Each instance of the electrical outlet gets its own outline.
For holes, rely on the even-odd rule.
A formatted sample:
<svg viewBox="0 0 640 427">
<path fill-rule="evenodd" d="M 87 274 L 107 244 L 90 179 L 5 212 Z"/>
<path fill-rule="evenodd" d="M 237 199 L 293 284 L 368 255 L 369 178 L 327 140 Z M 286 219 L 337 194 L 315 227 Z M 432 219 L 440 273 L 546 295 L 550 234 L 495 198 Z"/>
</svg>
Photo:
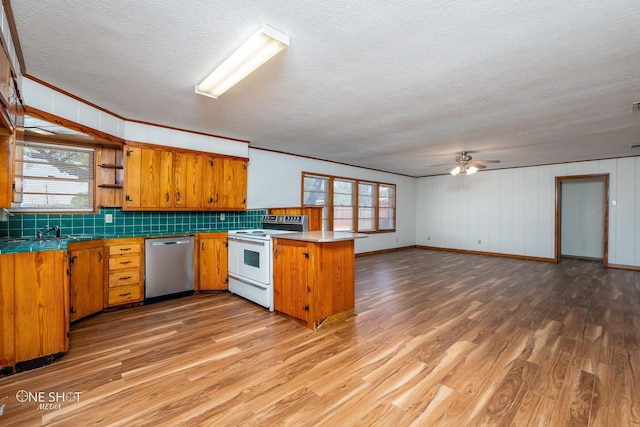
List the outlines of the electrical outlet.
<svg viewBox="0 0 640 427">
<path fill-rule="evenodd" d="M 220 220 L 223 221 L 225 220 L 225 213 L 221 213 L 220 216 Z"/>
<path fill-rule="evenodd" d="M 483 243 L 482 242 L 479 238 L 478 243 L 479 244 Z"/>
<path fill-rule="evenodd" d="M 107 224 L 111 224 L 113 221 L 113 215 L 111 214 L 105 214 L 105 223 Z"/>
<path fill-rule="evenodd" d="M 427 236 L 427 237 L 428 242 L 431 238 L 430 236 Z"/>
</svg>

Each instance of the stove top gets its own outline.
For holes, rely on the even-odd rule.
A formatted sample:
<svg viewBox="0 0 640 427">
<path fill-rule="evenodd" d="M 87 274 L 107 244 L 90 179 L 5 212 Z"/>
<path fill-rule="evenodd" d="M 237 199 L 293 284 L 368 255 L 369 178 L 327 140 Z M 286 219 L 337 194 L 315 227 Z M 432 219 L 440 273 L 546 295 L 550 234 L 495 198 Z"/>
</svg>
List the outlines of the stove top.
<svg viewBox="0 0 640 427">
<path fill-rule="evenodd" d="M 249 230 L 232 230 L 228 231 L 228 234 L 238 237 L 253 239 L 266 240 L 270 240 L 273 235 L 277 235 L 298 232 L 296 231 L 285 230 L 263 229 L 253 229 Z"/>
<path fill-rule="evenodd" d="M 304 231 L 307 230 L 307 215 L 262 215 L 262 226 L 265 228 L 259 229 L 233 230 L 228 231 L 229 235 L 244 238 L 262 240 L 270 240 L 272 235 Z"/>
</svg>

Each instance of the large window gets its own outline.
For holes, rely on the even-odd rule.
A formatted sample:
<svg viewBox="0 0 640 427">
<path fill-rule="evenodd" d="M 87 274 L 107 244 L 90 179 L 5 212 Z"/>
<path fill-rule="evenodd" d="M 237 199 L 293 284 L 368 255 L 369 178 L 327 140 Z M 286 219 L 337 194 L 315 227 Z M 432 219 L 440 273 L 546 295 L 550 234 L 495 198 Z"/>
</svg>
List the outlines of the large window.
<svg viewBox="0 0 640 427">
<path fill-rule="evenodd" d="M 355 226 L 354 222 L 355 214 L 354 210 L 355 204 L 355 199 L 354 195 L 355 181 L 335 178 L 333 181 L 333 231 L 355 231 Z"/>
<path fill-rule="evenodd" d="M 366 181 L 361 181 L 356 179 L 315 174 L 303 172 L 303 206 L 322 206 L 323 230 L 367 232 L 378 232 L 395 231 L 395 185 Z"/>
<path fill-rule="evenodd" d="M 358 231 L 375 231 L 376 227 L 377 189 L 378 185 L 374 183 L 364 182 L 360 182 L 358 186 Z"/>
<path fill-rule="evenodd" d="M 304 174 L 303 179 L 303 202 L 304 206 L 322 206 L 322 230 L 330 230 L 329 223 L 329 177 Z"/>
<path fill-rule="evenodd" d="M 13 207 L 13 211 L 32 212 L 50 212 L 54 211 L 85 212 L 94 211 L 94 150 L 89 148 L 49 144 L 25 141 L 16 145 L 16 198 Z"/>
</svg>

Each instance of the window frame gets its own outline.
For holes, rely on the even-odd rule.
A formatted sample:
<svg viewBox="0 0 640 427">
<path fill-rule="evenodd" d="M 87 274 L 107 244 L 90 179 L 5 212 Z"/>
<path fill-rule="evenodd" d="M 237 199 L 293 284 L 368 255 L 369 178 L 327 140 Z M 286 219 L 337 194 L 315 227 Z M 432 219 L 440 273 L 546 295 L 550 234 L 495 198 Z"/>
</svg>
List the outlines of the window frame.
<svg viewBox="0 0 640 427">
<path fill-rule="evenodd" d="M 92 164 L 88 166 L 90 172 L 89 179 L 78 179 L 77 182 L 87 183 L 91 198 L 90 204 L 85 208 L 78 208 L 74 209 L 50 207 L 40 208 L 20 206 L 22 202 L 16 202 L 12 205 L 11 212 L 19 214 L 46 214 L 50 213 L 63 214 L 87 214 L 96 213 L 97 202 L 98 196 L 96 174 L 98 152 L 95 146 L 83 144 L 74 144 L 73 142 L 61 140 L 53 141 L 49 141 L 44 138 L 36 137 L 32 138 L 25 136 L 24 138 L 16 142 L 16 152 L 22 151 L 17 146 L 27 147 L 30 146 L 40 146 L 44 147 L 49 146 L 53 149 L 76 151 L 90 153 Z M 22 175 L 18 177 L 17 170 L 17 163 L 21 161 L 16 156 L 16 174 L 14 178 L 15 185 L 18 185 L 18 178 L 23 182 L 25 179 L 23 170 Z M 22 189 L 18 191 L 22 194 Z"/>
<path fill-rule="evenodd" d="M 334 195 L 333 193 L 335 180 L 344 181 L 350 181 L 354 183 L 353 202 L 353 232 L 368 234 L 389 233 L 396 232 L 397 228 L 397 188 L 396 184 L 363 179 L 302 171 L 301 184 L 301 206 L 305 207 L 322 206 L 323 212 L 327 212 L 326 219 L 323 214 L 323 228 L 327 231 L 334 231 Z M 360 211 L 359 192 L 361 183 L 375 186 L 375 195 L 373 195 L 374 207 L 374 230 L 369 229 L 360 231 Z M 305 204 L 305 187 L 304 185 L 306 177 L 326 180 L 328 188 L 325 204 L 321 205 L 313 204 Z M 380 212 L 381 207 L 379 202 L 380 186 L 386 186 L 393 189 L 392 202 L 393 200 L 393 228 L 383 229 L 380 226 L 381 217 Z"/>
</svg>

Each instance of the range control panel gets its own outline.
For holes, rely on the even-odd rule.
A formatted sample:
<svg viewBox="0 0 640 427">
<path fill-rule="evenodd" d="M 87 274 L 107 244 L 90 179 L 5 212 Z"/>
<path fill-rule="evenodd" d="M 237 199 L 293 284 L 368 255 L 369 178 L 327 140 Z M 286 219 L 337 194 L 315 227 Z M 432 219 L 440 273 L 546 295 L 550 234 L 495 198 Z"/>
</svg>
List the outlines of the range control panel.
<svg viewBox="0 0 640 427">
<path fill-rule="evenodd" d="M 300 231 L 306 231 L 308 218 L 307 215 L 262 215 L 262 221 L 263 227 L 268 228 L 267 225 L 278 225 L 282 226 L 287 225 L 299 226 L 299 228 L 295 228 Z"/>
</svg>

